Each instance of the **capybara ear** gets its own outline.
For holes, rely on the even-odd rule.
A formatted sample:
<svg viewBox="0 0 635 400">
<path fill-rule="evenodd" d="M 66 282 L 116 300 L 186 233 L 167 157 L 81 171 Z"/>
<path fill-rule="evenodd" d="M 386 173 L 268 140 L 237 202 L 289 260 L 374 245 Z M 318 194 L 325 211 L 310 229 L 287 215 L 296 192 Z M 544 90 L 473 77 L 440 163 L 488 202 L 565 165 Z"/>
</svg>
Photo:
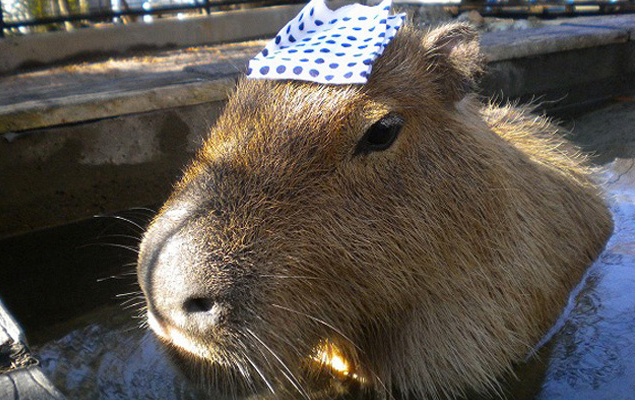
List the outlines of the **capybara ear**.
<svg viewBox="0 0 635 400">
<path fill-rule="evenodd" d="M 477 79 L 483 70 L 484 61 L 479 50 L 479 34 L 472 26 L 466 23 L 455 23 L 442 26 L 432 30 L 424 36 L 424 47 L 431 58 L 433 68 L 438 77 L 441 90 L 447 94 L 447 99 L 451 101 L 457 101 L 463 98 L 468 92 L 474 88 Z"/>
</svg>

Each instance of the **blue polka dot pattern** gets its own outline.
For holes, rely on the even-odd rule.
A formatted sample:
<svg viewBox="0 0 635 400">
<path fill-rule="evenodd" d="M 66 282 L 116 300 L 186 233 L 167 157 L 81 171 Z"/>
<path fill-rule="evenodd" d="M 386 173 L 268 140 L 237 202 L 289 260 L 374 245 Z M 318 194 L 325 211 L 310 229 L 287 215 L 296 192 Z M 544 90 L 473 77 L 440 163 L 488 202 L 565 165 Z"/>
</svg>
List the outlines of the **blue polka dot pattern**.
<svg viewBox="0 0 635 400">
<path fill-rule="evenodd" d="M 358 4 L 345 6 L 335 11 L 328 9 L 323 0 L 311 0 L 299 14 L 285 26 L 249 64 L 246 76 L 251 79 L 287 79 L 311 81 L 326 84 L 366 84 L 374 63 L 405 21 L 405 14 L 389 15 L 392 0 L 385 0 L 377 6 L 365 6 Z"/>
</svg>

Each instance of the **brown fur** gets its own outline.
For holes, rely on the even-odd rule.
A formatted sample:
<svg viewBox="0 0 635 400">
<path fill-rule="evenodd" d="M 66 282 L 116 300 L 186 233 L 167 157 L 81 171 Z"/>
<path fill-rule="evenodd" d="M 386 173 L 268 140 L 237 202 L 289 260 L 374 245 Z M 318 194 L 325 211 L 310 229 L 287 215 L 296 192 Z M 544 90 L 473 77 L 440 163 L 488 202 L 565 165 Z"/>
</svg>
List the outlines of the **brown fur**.
<svg viewBox="0 0 635 400">
<path fill-rule="evenodd" d="M 612 228 L 611 218 L 580 157 L 565 148 L 556 126 L 522 108 L 481 104 L 469 90 L 481 68 L 476 34 L 466 25 L 449 25 L 426 34 L 404 27 L 376 63 L 368 83 L 360 86 L 330 86 L 303 82 L 242 79 L 205 145 L 146 235 L 140 254 L 140 281 L 152 310 L 166 289 L 161 280 L 172 267 L 146 262 L 168 224 L 185 242 L 186 263 L 197 264 L 187 278 L 229 298 L 232 318 L 214 328 L 213 335 L 201 337 L 189 332 L 189 339 L 214 350 L 201 359 L 176 350 L 174 356 L 191 375 L 212 393 L 267 394 L 274 398 L 326 397 L 358 385 L 364 393 L 381 398 L 411 394 L 423 398 L 454 397 L 470 390 L 482 391 L 496 387 L 496 380 L 524 357 L 557 318 L 572 288 L 602 248 Z M 355 146 L 369 126 L 390 111 L 402 115 L 406 122 L 395 143 L 385 151 L 353 156 Z M 310 360 L 316 348 L 327 343 L 338 348 L 350 364 L 349 378 L 330 378 L 328 368 Z M 166 222 L 167 214 L 174 209 L 188 209 L 186 216 Z"/>
</svg>

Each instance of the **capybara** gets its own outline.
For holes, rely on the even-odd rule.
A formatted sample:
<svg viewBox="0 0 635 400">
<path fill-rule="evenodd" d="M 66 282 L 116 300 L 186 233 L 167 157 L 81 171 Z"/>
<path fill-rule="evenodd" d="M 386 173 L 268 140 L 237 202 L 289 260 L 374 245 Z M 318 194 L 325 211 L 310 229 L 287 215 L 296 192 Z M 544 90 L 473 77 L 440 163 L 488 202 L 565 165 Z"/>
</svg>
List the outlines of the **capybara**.
<svg viewBox="0 0 635 400">
<path fill-rule="evenodd" d="M 453 398 L 469 392 L 487 392 L 526 355 L 558 318 L 572 288 L 599 253 L 612 230 L 611 216 L 580 155 L 561 139 L 557 126 L 521 107 L 492 105 L 477 98 L 473 85 L 482 68 L 477 35 L 468 25 L 450 24 L 425 33 L 405 25 L 376 61 L 367 84 L 333 85 L 287 80 L 241 79 L 205 143 L 142 238 L 137 277 L 147 300 L 148 321 L 178 367 L 213 399 L 232 398 L 317 399 L 349 394 L 378 398 Z"/>
</svg>

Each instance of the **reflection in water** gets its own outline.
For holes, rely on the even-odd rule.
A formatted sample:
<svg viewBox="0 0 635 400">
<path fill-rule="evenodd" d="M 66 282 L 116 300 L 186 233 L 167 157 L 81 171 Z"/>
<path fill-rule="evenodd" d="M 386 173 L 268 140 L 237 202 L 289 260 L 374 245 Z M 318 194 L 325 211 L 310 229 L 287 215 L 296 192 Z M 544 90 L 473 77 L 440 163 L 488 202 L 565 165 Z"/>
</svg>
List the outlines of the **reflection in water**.
<svg viewBox="0 0 635 400">
<path fill-rule="evenodd" d="M 552 339 L 553 349 L 538 399 L 612 399 L 633 399 L 635 391 L 635 169 L 631 170 L 633 160 L 618 160 L 607 168 L 606 185 L 615 221 L 615 231 L 604 252 L 589 271 L 572 310 L 562 318 L 562 327 Z M 73 331 L 61 339 L 48 343 L 36 350 L 44 370 L 69 398 L 132 399 L 192 399 L 196 397 L 169 366 L 151 336 L 113 318 L 118 312 L 106 309 L 93 320 L 98 321 Z"/>
<path fill-rule="evenodd" d="M 129 323 L 116 325 L 110 324 L 94 323 L 82 329 L 77 329 L 61 339 L 49 343 L 39 349 L 38 356 L 44 371 L 61 390 L 71 399 L 147 399 L 186 400 L 195 398 L 184 382 L 168 365 L 152 335 L 135 328 L 131 328 Z M 112 309 L 106 309 L 100 316 L 107 318 Z"/>
<path fill-rule="evenodd" d="M 615 230 L 604 251 L 588 272 L 588 278 L 580 293 L 575 306 L 567 318 L 563 328 L 554 339 L 554 345 L 542 390 L 539 399 L 635 399 L 635 171 L 633 167 L 634 160 L 618 160 L 607 166 L 606 186 L 615 223 Z"/>
</svg>

